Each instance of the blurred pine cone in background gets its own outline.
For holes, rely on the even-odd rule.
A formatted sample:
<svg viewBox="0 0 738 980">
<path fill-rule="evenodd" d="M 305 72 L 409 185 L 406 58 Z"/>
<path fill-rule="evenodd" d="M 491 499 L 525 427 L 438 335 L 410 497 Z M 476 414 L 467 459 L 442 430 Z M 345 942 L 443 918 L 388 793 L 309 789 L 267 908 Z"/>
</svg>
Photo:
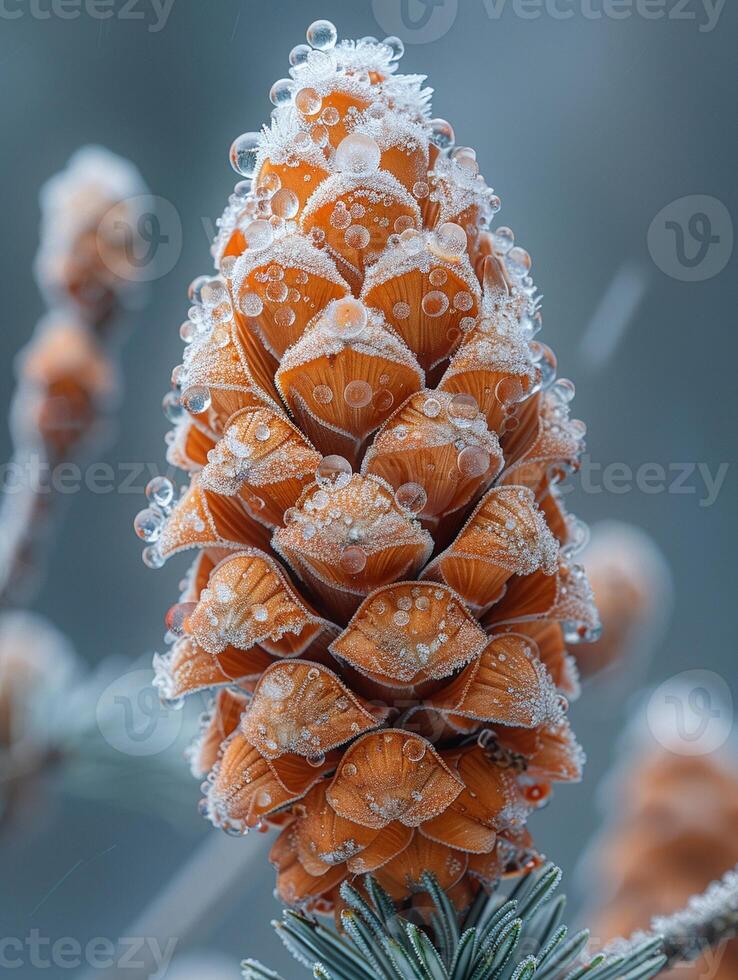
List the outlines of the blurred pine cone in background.
<svg viewBox="0 0 738 980">
<path fill-rule="evenodd" d="M 614 825 L 604 834 L 596 850 L 606 897 L 597 922 L 592 929 L 593 936 L 604 941 L 648 928 L 652 917 L 671 914 L 686 905 L 691 896 L 699 893 L 738 863 L 738 844 L 735 839 L 735 828 L 738 824 L 738 767 L 728 754 L 689 756 L 652 748 L 635 768 L 631 768 L 618 784 L 618 807 Z M 694 964 L 682 964 L 668 975 L 683 980 L 733 980 L 738 974 L 738 940 L 709 951 Z"/>
<path fill-rule="evenodd" d="M 344 879 L 370 870 L 397 900 L 407 899 L 422 871 L 431 870 L 461 908 L 481 885 L 534 865 L 537 854 L 525 828 L 527 813 L 547 800 L 552 782 L 578 780 L 584 760 L 566 719 L 567 698 L 577 693 L 577 676 L 566 644 L 596 637 L 599 623 L 586 575 L 574 559 L 587 530 L 564 512 L 556 484 L 579 464 L 585 425 L 568 417 L 573 384 L 557 379 L 554 354 L 535 338 L 542 323 L 529 257 L 507 228 L 488 229 L 501 204 L 480 174 L 473 149 L 456 145 L 450 123 L 432 118 L 423 76 L 397 74 L 400 40 L 337 41 L 334 25 L 320 20 L 290 55 L 290 77 L 274 83 L 271 126 L 235 139 L 230 160 L 242 176 L 229 200 L 213 250 L 218 274 L 193 281 L 189 316 L 179 331 L 188 347 L 163 406 L 172 423 L 167 459 L 189 475 L 180 495 L 163 476 L 148 485 L 150 504 L 135 520 L 151 567 L 188 548 L 200 552 L 167 619 L 171 651 L 155 660 L 160 693 L 174 703 L 195 692 L 213 691 L 212 709 L 191 756 L 193 771 L 206 778 L 202 808 L 214 824 L 236 834 L 271 824 L 282 828 L 272 852 L 281 899 L 328 912 Z"/>
<path fill-rule="evenodd" d="M 617 665 L 627 666 L 631 678 L 643 673 L 664 634 L 673 603 L 673 589 L 671 573 L 666 559 L 653 539 L 644 531 L 634 525 L 608 520 L 592 526 L 590 539 L 580 557 L 592 586 L 602 625 L 602 633 L 595 643 L 584 642 L 575 648 L 575 658 L 581 674 L 585 679 Z"/>
</svg>

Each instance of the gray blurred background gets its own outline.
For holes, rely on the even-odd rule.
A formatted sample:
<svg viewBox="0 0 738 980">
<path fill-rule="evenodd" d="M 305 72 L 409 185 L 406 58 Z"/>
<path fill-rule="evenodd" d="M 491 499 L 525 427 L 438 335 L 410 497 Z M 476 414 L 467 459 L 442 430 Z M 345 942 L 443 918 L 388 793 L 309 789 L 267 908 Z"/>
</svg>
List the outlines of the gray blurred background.
<svg viewBox="0 0 738 980">
<path fill-rule="evenodd" d="M 544 295 L 544 336 L 558 354 L 559 372 L 577 383 L 575 414 L 588 422 L 591 462 L 627 466 L 701 464 L 714 476 L 723 462 L 731 465 L 713 502 L 697 469 L 677 492 L 646 492 L 635 484 L 604 489 L 596 471 L 589 492 L 571 493 L 568 504 L 590 523 L 610 516 L 648 528 L 673 567 L 677 602 L 667 636 L 647 672 L 656 681 L 695 666 L 716 671 L 735 689 L 736 505 L 738 286 L 725 214 L 714 201 L 675 206 L 647 236 L 661 209 L 690 195 L 708 196 L 737 216 L 735 68 L 738 12 L 731 2 L 718 14 L 713 3 L 691 0 L 679 19 L 650 19 L 659 3 L 559 0 L 558 4 L 438 0 L 435 8 L 407 0 L 404 25 L 400 0 L 270 0 L 175 0 L 166 18 L 145 0 L 103 21 L 79 4 L 41 20 L 24 0 L 7 0 L 0 15 L 3 224 L 0 269 L 4 290 L 0 367 L 3 412 L 11 399 L 14 354 L 26 340 L 43 308 L 30 271 L 37 244 L 38 188 L 83 143 L 98 142 L 136 162 L 153 192 L 171 202 L 182 221 L 181 250 L 173 227 L 172 270 L 153 283 L 148 308 L 131 316 L 122 360 L 126 389 L 114 442 L 102 457 L 111 463 L 162 462 L 165 424 L 159 405 L 181 348 L 177 330 L 187 310 L 186 285 L 209 267 L 208 234 L 235 179 L 226 158 L 230 141 L 268 118 L 270 83 L 287 74 L 287 53 L 317 16 L 333 19 L 342 38 L 403 32 L 407 45 L 402 70 L 427 74 L 435 90 L 434 113 L 452 120 L 459 142 L 474 145 L 484 174 L 503 199 L 501 222 L 510 224 L 534 258 L 534 276 Z M 25 936 L 35 927 L 48 937 L 119 937 L 208 832 L 195 821 L 131 815 L 117 807 L 58 800 L 44 805 L 39 825 L 2 843 L 1 936 Z M 90 664 L 112 653 L 136 659 L 161 644 L 162 618 L 186 564 L 174 562 L 156 574 L 144 568 L 131 525 L 141 494 L 81 492 L 71 497 L 36 607 L 66 632 Z M 626 709 L 625 697 L 602 684 L 588 689 L 573 710 L 574 726 L 589 755 L 588 777 L 580 787 L 561 787 L 549 808 L 535 818 L 534 832 L 549 856 L 571 869 L 599 821 L 595 785 L 612 760 Z M 198 940 L 236 959 L 249 954 L 285 964 L 265 923 L 278 910 L 271 898 L 272 878 L 263 855 L 252 864 L 215 923 L 203 922 Z M 690 239 L 688 218 L 698 209 L 720 235 L 699 264 L 700 243 Z M 678 230 L 664 227 L 670 215 L 685 229 L 685 257 L 678 258 Z M 0 431 L 1 459 L 11 452 L 6 428 Z M 250 836 L 238 846 L 263 850 L 262 841 Z"/>
</svg>

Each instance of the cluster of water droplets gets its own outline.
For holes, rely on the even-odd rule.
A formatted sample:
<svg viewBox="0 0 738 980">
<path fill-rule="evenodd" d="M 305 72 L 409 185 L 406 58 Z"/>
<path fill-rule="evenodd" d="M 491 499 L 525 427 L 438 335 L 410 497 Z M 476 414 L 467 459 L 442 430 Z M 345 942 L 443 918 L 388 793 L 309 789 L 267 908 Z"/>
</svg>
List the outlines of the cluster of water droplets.
<svg viewBox="0 0 738 980">
<path fill-rule="evenodd" d="M 164 559 L 157 546 L 158 541 L 167 519 L 172 512 L 175 499 L 175 487 L 171 480 L 162 476 L 153 478 L 147 485 L 145 492 L 148 499 L 148 506 L 138 513 L 134 521 L 134 529 L 139 538 L 147 544 L 143 552 L 143 560 L 146 565 L 152 568 L 160 568 L 164 563 Z"/>
</svg>

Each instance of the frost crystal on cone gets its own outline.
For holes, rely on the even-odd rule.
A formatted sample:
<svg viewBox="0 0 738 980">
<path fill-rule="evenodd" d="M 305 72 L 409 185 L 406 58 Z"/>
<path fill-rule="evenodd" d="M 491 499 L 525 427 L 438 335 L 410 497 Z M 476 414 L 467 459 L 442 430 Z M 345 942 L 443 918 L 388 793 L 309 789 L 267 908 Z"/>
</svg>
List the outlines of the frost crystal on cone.
<svg viewBox="0 0 738 980">
<path fill-rule="evenodd" d="M 337 42 L 332 25 L 320 21 L 291 55 L 290 77 L 272 86 L 272 122 L 265 130 L 236 138 L 230 159 L 242 178 L 229 199 L 213 249 L 217 274 L 192 283 L 184 362 L 175 369 L 165 411 L 174 424 L 168 456 L 190 479 L 177 498 L 157 491 L 140 525 L 146 532 L 146 563 L 158 567 L 173 553 L 194 547 L 199 553 L 167 622 L 172 649 L 156 658 L 157 684 L 170 701 L 208 690 L 213 702 L 190 763 L 203 782 L 202 812 L 227 832 L 280 828 L 272 853 L 281 899 L 326 912 L 338 906 L 341 882 L 369 870 L 397 901 L 408 899 L 422 872 L 429 869 L 461 908 L 482 886 L 537 863 L 525 817 L 550 796 L 552 782 L 578 780 L 584 760 L 566 719 L 567 699 L 577 694 L 577 676 L 565 644 L 595 637 L 599 623 L 585 574 L 575 560 L 581 529 L 564 512 L 556 484 L 578 464 L 585 426 L 568 416 L 573 385 L 556 379 L 555 356 L 535 338 L 541 319 L 528 256 L 508 229 L 489 230 L 501 202 L 481 176 L 473 149 L 455 146 L 452 126 L 432 117 L 423 77 L 397 74 L 398 45 L 369 39 Z"/>
</svg>

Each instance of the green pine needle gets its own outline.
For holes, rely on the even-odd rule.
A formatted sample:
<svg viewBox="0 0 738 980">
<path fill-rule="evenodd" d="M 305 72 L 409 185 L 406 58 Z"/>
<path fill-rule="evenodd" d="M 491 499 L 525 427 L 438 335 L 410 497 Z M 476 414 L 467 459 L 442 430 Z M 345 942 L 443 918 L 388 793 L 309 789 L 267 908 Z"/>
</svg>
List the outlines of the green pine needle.
<svg viewBox="0 0 738 980">
<path fill-rule="evenodd" d="M 428 928 L 409 921 L 374 877 L 364 877 L 362 892 L 345 882 L 340 893 L 348 908 L 342 913 L 344 936 L 295 911 L 287 911 L 277 927 L 281 940 L 297 960 L 319 980 L 647 980 L 661 973 L 666 963 L 660 938 L 651 938 L 624 956 L 609 957 L 602 953 L 587 959 L 585 950 L 590 936 L 586 930 L 571 935 L 563 922 L 566 899 L 555 894 L 563 876 L 558 868 L 550 864 L 537 873 L 519 880 L 508 893 L 479 894 L 466 915 L 460 918 L 435 877 L 426 871 L 417 888 L 431 899 L 432 911 Z M 243 964 L 245 980 L 283 980 L 280 976 L 250 959 Z"/>
</svg>

